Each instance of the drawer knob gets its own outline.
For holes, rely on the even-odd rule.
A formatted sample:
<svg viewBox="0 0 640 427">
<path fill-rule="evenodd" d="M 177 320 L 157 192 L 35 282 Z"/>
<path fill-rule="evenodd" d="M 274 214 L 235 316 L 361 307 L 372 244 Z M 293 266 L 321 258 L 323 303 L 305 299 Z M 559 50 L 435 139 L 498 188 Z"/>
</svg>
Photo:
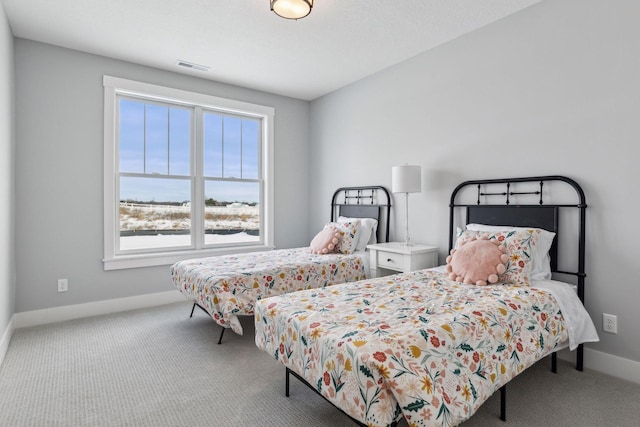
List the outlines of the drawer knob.
<svg viewBox="0 0 640 427">
<path fill-rule="evenodd" d="M 393 259 L 389 258 L 387 258 L 387 262 L 394 262 Z"/>
</svg>

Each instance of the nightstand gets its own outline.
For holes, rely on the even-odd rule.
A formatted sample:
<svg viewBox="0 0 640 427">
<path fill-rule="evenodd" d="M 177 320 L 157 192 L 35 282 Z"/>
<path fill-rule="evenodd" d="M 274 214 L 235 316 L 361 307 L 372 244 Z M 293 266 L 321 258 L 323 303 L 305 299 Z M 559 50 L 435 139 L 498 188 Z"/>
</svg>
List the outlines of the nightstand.
<svg viewBox="0 0 640 427">
<path fill-rule="evenodd" d="M 368 245 L 367 248 L 370 253 L 370 273 L 372 277 L 378 277 L 399 272 L 407 272 L 427 268 L 436 267 L 438 262 L 438 247 L 416 244 L 409 246 L 404 246 L 402 242 L 391 242 Z"/>
</svg>

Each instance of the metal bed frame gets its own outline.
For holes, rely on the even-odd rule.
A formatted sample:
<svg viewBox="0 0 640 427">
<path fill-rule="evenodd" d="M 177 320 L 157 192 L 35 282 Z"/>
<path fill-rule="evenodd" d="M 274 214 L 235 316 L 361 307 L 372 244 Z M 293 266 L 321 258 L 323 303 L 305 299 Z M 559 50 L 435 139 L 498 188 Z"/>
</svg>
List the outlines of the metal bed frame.
<svg viewBox="0 0 640 427">
<path fill-rule="evenodd" d="M 378 241 L 387 242 L 389 237 L 389 218 L 391 206 L 391 201 L 389 193 L 387 189 L 381 186 L 359 186 L 355 187 L 342 187 L 337 189 L 333 194 L 331 201 L 331 213 L 330 218 L 333 223 L 340 216 L 356 218 L 372 218 L 378 220 L 377 237 Z M 196 306 L 198 307 L 210 317 L 209 313 L 200 305 L 194 301 L 189 318 L 192 317 Z M 217 344 L 221 344 L 226 328 L 222 327 Z M 384 226 L 379 226 L 382 222 Z"/>
<path fill-rule="evenodd" d="M 557 233 L 550 251 L 551 269 L 553 273 L 576 276 L 578 297 L 584 303 L 585 270 L 586 226 L 586 199 L 582 188 L 571 178 L 556 176 L 478 180 L 466 181 L 457 186 L 452 193 L 450 203 L 449 249 L 454 245 L 456 209 L 461 208 L 466 212 L 465 224 L 476 223 L 491 225 L 520 226 L 540 228 Z M 578 213 L 578 250 L 576 271 L 563 271 L 558 269 L 559 215 L 561 209 L 566 210 L 576 209 Z M 564 183 L 570 186 L 577 197 L 577 203 L 545 204 L 544 199 L 545 185 L 555 181 Z M 475 203 L 457 203 L 456 199 L 461 192 L 475 186 Z M 506 422 L 506 383 L 500 390 L 500 419 Z M 576 369 L 582 372 L 584 348 L 582 343 L 577 347 L 576 360 Z M 557 373 L 557 352 L 552 352 L 552 372 Z M 528 187 L 535 183 L 534 189 L 529 188 L 525 191 L 516 191 L 516 187 L 523 185 Z M 527 203 L 511 204 L 514 199 L 527 199 Z M 503 203 L 496 203 L 495 200 L 502 198 Z"/>
<path fill-rule="evenodd" d="M 464 225 L 472 223 L 542 228 L 557 234 L 550 250 L 551 268 L 553 273 L 576 276 L 579 299 L 584 303 L 586 230 L 585 223 L 586 199 L 582 189 L 573 179 L 556 175 L 534 177 L 476 180 L 465 181 L 458 185 L 451 194 L 450 205 L 449 249 L 453 248 L 455 240 L 456 214 L 461 208 L 464 212 Z M 558 269 L 558 254 L 559 220 L 561 210 L 578 210 L 578 258 L 576 271 L 564 271 Z M 558 203 L 548 204 L 544 203 L 545 185 L 553 182 L 560 182 L 566 184 L 573 189 L 577 199 L 577 203 Z M 286 367 L 285 388 L 285 395 L 289 397 L 289 380 L 291 374 L 324 398 L 319 392 L 298 374 Z M 506 422 L 506 384 L 500 388 L 500 419 Z M 475 186 L 475 203 L 458 202 L 456 198 L 464 196 L 461 193 Z M 583 371 L 583 344 L 577 347 L 576 370 Z M 552 371 L 557 373 L 557 354 L 552 352 Z M 379 206 L 387 208 L 387 219 L 386 242 L 388 239 L 388 220 L 391 204 Z M 338 189 L 332 201 L 332 220 L 334 213 L 336 196 L 342 189 Z M 531 186 L 533 182 L 536 188 L 524 191 L 515 187 Z M 345 413 L 357 425 L 365 427 L 367 426 Z M 495 202 L 496 198 L 502 198 L 502 203 Z M 527 203 L 520 203 L 520 199 L 527 199 Z M 391 427 L 397 426 L 397 422 L 392 422 Z M 362 200 L 357 197 L 357 205 Z M 331 404 L 344 413 L 342 409 Z M 500 188 L 497 192 L 495 186 Z"/>
</svg>

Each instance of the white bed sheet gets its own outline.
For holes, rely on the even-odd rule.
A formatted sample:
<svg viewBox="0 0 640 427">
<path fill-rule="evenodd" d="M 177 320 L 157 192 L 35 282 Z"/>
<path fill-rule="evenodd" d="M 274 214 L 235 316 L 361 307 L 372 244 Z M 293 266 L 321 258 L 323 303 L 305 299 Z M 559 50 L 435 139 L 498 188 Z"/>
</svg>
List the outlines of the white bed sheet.
<svg viewBox="0 0 640 427">
<path fill-rule="evenodd" d="M 544 290 L 552 294 L 556 299 L 562 311 L 569 334 L 569 346 L 570 350 L 575 350 L 579 344 L 589 342 L 599 342 L 599 337 L 595 327 L 591 318 L 576 293 L 576 289 L 575 285 L 549 279 L 549 280 L 532 281 L 531 287 Z"/>
</svg>

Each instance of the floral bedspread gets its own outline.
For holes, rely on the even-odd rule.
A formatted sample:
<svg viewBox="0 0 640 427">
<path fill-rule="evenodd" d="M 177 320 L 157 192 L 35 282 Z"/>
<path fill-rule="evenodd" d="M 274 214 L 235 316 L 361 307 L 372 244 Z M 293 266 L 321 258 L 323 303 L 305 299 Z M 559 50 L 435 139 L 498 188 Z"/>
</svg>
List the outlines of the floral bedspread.
<svg viewBox="0 0 640 427">
<path fill-rule="evenodd" d="M 327 399 L 354 418 L 370 426 L 385 426 L 404 417 L 410 426 L 453 426 L 465 421 L 499 388 L 567 339 L 568 335 L 557 301 L 548 293 L 534 288 L 506 285 L 474 286 L 454 282 L 441 273 L 421 269 L 420 271 L 279 296 L 259 301 L 255 309 L 256 344 L 301 376 Z"/>
<path fill-rule="evenodd" d="M 194 301 L 207 311 L 218 324 L 241 335 L 242 328 L 237 315 L 253 315 L 255 302 L 266 297 L 306 289 L 323 287 L 340 283 L 366 279 L 366 272 L 362 260 L 364 253 L 348 254 L 311 254 L 308 248 L 287 249 L 203 258 L 180 261 L 171 266 L 170 271 L 173 284 L 188 298 Z"/>
</svg>

